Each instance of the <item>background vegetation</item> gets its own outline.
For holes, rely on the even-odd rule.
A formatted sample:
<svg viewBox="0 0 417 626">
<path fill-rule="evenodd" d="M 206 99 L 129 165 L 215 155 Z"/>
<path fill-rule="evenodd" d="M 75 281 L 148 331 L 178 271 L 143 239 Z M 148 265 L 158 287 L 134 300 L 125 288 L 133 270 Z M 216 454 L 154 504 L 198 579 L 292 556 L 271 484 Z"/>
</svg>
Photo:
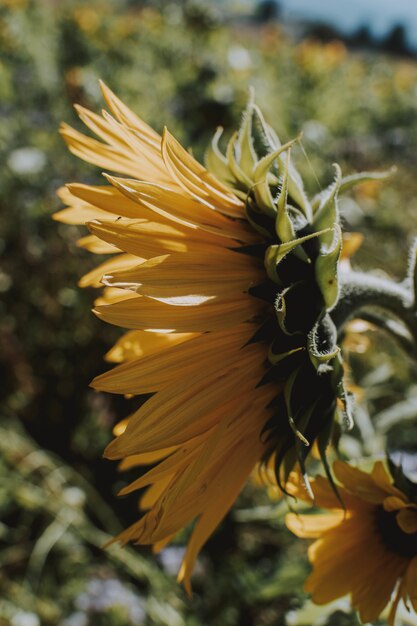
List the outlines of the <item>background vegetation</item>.
<svg viewBox="0 0 417 626">
<path fill-rule="evenodd" d="M 159 129 L 165 124 L 200 157 L 217 125 L 224 125 L 227 135 L 237 124 L 251 84 L 267 118 L 285 141 L 304 130 L 303 147 L 296 156 L 312 193 L 331 181 L 334 160 L 348 173 L 365 169 L 383 170 L 396 163 L 399 172 L 388 183 L 363 185 L 341 205 L 347 230 L 362 231 L 366 240 L 353 262 L 364 267 L 377 267 L 401 279 L 407 263 L 407 247 L 417 233 L 417 62 L 411 58 L 392 57 L 366 50 L 348 51 L 342 41 L 291 40 L 279 24 L 258 19 L 226 23 L 208 2 L 135 2 L 127 0 L 3 0 L 0 8 L 0 152 L 3 164 L 0 179 L 0 320 L 1 415 L 0 438 L 0 624 L 6 626 L 123 626 L 147 624 L 178 626 L 240 626 L 316 624 L 343 625 L 358 624 L 345 602 L 319 611 L 309 604 L 301 588 L 308 569 L 303 542 L 294 539 L 281 523 L 286 504 L 268 501 L 254 483 L 248 486 L 236 508 L 206 546 L 195 575 L 195 595 L 190 601 L 174 581 L 186 536 L 181 537 L 157 559 L 145 549 L 100 548 L 107 539 L 138 516 L 135 498 L 118 499 L 115 494 L 130 479 L 100 457 L 116 419 L 128 413 L 128 401 L 95 393 L 87 385 L 105 367 L 101 358 L 117 337 L 117 330 L 98 321 L 89 311 L 94 293 L 76 288 L 79 277 L 98 261 L 75 246 L 81 229 L 57 224 L 49 216 L 60 207 L 54 191 L 67 181 L 97 182 L 99 172 L 69 155 L 57 132 L 61 120 L 78 125 L 71 107 L 76 102 L 95 109 L 102 106 L 98 85 L 100 77 L 149 123 Z M 347 341 L 358 394 L 356 431 L 342 440 L 342 452 L 357 456 L 378 454 L 386 445 L 415 471 L 417 392 L 415 366 L 384 337 L 369 331 Z"/>
</svg>

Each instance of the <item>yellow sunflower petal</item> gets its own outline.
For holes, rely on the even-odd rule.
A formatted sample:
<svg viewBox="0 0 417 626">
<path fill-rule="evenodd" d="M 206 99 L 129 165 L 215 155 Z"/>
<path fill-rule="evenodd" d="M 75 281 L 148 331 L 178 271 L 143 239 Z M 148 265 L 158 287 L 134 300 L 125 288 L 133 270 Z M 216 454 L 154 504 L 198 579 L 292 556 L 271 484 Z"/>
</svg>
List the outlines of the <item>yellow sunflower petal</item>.
<svg viewBox="0 0 417 626">
<path fill-rule="evenodd" d="M 168 348 L 198 336 L 198 334 L 192 333 L 167 333 L 140 331 L 129 331 L 123 335 L 109 351 L 105 356 L 107 361 L 115 363 L 120 363 L 137 359 L 140 357 L 148 357 L 159 352 L 163 351 Z"/>
<path fill-rule="evenodd" d="M 202 370 L 199 377 L 182 385 L 175 381 L 149 399 L 130 419 L 126 431 L 109 445 L 105 452 L 107 458 L 120 458 L 128 454 L 158 449 L 163 441 L 163 446 L 177 445 L 207 430 L 220 419 L 222 414 L 235 413 L 241 411 L 241 403 L 236 400 L 241 397 L 246 398 L 260 395 L 264 391 L 255 389 L 256 375 L 262 372 L 259 358 L 260 346 L 248 346 L 247 351 L 237 355 L 238 362 L 233 366 L 226 367 L 224 372 L 220 361 L 218 370 L 206 376 Z"/>
<path fill-rule="evenodd" d="M 243 220 L 230 220 L 221 213 L 190 197 L 169 187 L 165 187 L 160 184 L 151 183 L 140 180 L 121 178 L 107 176 L 108 180 L 122 193 L 137 204 L 144 206 L 164 217 L 220 236 L 242 241 L 246 243 L 255 243 L 259 241 L 259 237 L 254 231 L 249 229 Z"/>
<path fill-rule="evenodd" d="M 107 322 L 130 329 L 147 330 L 154 328 L 157 319 L 159 329 L 173 330 L 180 333 L 195 332 L 218 331 L 235 326 L 251 319 L 262 311 L 262 305 L 255 303 L 244 297 L 228 300 L 215 298 L 200 304 L 198 299 L 195 303 L 199 305 L 194 307 L 192 299 L 189 306 L 175 306 L 142 296 L 136 296 L 128 301 L 108 306 L 97 306 L 94 311 L 97 316 Z"/>
<path fill-rule="evenodd" d="M 319 515 L 300 515 L 292 513 L 288 514 L 285 519 L 285 522 L 288 528 L 296 535 L 303 538 L 315 538 L 319 536 L 323 533 L 333 528 L 342 522 L 344 518 L 344 514 L 341 510 L 337 512 Z"/>
<path fill-rule="evenodd" d="M 400 510 L 396 517 L 398 524 L 403 531 L 408 534 L 412 534 L 417 533 L 417 511 L 415 507 L 404 508 Z"/>
<path fill-rule="evenodd" d="M 170 172 L 173 178 L 193 197 L 199 201 L 211 207 L 215 206 L 221 212 L 227 215 L 241 218 L 243 215 L 243 206 L 241 201 L 226 187 L 216 179 L 185 150 L 169 132 L 165 128 L 162 139 L 162 155 L 167 168 Z"/>
<path fill-rule="evenodd" d="M 372 476 L 363 471 L 344 462 L 340 461 L 336 461 L 333 466 L 334 472 L 337 478 L 344 486 L 347 490 L 354 493 L 364 500 L 374 503 L 382 503 L 386 496 L 388 495 L 383 482 L 383 486 L 379 486 Z"/>
<path fill-rule="evenodd" d="M 112 112 L 120 121 L 130 128 L 134 130 L 155 143 L 157 146 L 161 139 L 160 135 L 128 108 L 109 88 L 103 81 L 100 81 L 100 86 L 106 102 Z"/>
<path fill-rule="evenodd" d="M 95 254 L 114 254 L 122 251 L 114 245 L 105 241 L 94 235 L 89 235 L 79 239 L 77 242 L 77 246 L 85 249 Z"/>
<path fill-rule="evenodd" d="M 97 287 L 102 286 L 102 279 L 104 275 L 109 273 L 123 270 L 123 268 L 130 267 L 134 264 L 147 261 L 136 256 L 126 254 L 122 254 L 112 258 L 102 263 L 86 274 L 80 279 L 79 284 L 80 287 L 86 287 L 90 286 Z"/>
<path fill-rule="evenodd" d="M 186 254 L 171 254 L 152 258 L 147 262 L 137 266 L 132 262 L 130 266 L 126 264 L 127 269 L 109 271 L 106 277 L 106 284 L 123 286 L 134 285 L 138 293 L 159 299 L 184 296 L 206 296 L 241 293 L 262 282 L 263 278 L 263 269 L 246 256 L 226 250 L 220 250 L 214 259 L 212 254 L 197 252 L 190 252 Z"/>
<path fill-rule="evenodd" d="M 406 574 L 404 578 L 404 592 L 405 594 L 411 602 L 414 611 L 417 611 L 417 556 L 415 556 L 408 565 Z"/>
<path fill-rule="evenodd" d="M 227 367 L 239 359 L 239 350 L 249 339 L 253 331 L 249 324 L 222 332 L 214 333 L 206 333 L 191 340 L 179 343 L 164 351 L 162 358 L 159 352 L 131 361 L 118 367 L 95 378 L 92 385 L 95 389 L 110 392 L 124 394 L 140 394 L 152 392 L 162 388 L 182 377 L 198 378 L 200 371 L 202 375 Z"/>
</svg>

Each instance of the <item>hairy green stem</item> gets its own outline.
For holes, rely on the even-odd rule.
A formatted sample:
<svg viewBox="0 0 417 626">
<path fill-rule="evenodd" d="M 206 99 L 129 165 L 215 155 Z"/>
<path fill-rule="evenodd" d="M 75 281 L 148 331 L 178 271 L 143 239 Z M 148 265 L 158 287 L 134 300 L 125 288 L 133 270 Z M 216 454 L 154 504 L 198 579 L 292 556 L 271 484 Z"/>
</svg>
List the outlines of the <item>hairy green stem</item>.
<svg viewBox="0 0 417 626">
<path fill-rule="evenodd" d="M 390 280 L 360 272 L 351 271 L 340 275 L 340 295 L 337 305 L 331 312 L 331 318 L 340 332 L 348 321 L 354 317 L 368 319 L 372 316 L 372 323 L 382 327 L 395 335 L 403 347 L 408 347 L 407 351 L 411 349 L 417 354 L 417 314 L 414 304 L 414 298 L 411 290 L 402 284 L 396 283 Z M 392 320 L 392 316 L 398 318 L 406 328 L 411 337 L 407 338 L 407 332 Z M 369 308 L 375 308 L 386 312 L 391 315 L 386 317 L 382 314 L 369 312 Z"/>
</svg>

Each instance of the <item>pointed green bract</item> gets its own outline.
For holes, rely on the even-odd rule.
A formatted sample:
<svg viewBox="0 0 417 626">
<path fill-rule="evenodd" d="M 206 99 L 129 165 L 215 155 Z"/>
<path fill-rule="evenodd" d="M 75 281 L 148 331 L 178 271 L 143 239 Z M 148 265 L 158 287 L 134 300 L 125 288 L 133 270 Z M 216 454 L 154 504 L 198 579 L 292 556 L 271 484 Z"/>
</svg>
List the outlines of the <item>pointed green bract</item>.
<svg viewBox="0 0 417 626">
<path fill-rule="evenodd" d="M 315 267 L 315 274 L 317 282 L 323 296 L 328 311 L 337 303 L 339 293 L 338 274 L 338 267 L 342 246 L 342 232 L 340 226 L 336 223 L 333 228 L 333 240 L 329 246 L 322 246 L 316 260 Z"/>
<path fill-rule="evenodd" d="M 339 217 L 338 212 L 338 207 L 337 203 L 339 190 L 341 182 L 341 168 L 335 163 L 335 178 L 332 184 L 322 193 L 319 205 L 314 216 L 314 227 L 319 230 L 321 229 L 333 227 L 334 224 L 338 222 Z M 332 235 L 327 234 L 321 238 L 324 244 L 330 245 L 332 239 Z"/>
<path fill-rule="evenodd" d="M 265 267 L 269 277 L 275 282 L 280 282 L 276 270 L 278 265 L 284 258 L 287 254 L 295 250 L 296 247 L 331 230 L 332 229 L 324 229 L 326 230 L 316 232 L 293 240 L 288 242 L 270 246 L 267 249 L 265 253 Z M 307 263 L 309 260 L 307 257 Z"/>
<path fill-rule="evenodd" d="M 239 153 L 238 164 L 242 171 L 246 174 L 250 173 L 255 165 L 257 160 L 256 154 L 254 148 L 253 141 L 252 124 L 254 100 L 254 93 L 251 88 L 246 110 L 244 114 L 242 123 L 237 140 L 237 149 Z"/>
<path fill-rule="evenodd" d="M 232 181 L 231 172 L 229 168 L 227 160 L 220 151 L 218 144 L 223 132 L 223 128 L 219 127 L 213 137 L 212 141 L 205 154 L 205 160 L 207 168 L 219 179 L 226 184 L 230 184 Z"/>
<path fill-rule="evenodd" d="M 267 337 L 270 343 L 268 351 L 269 368 L 260 384 L 278 381 L 284 388 L 282 401 L 277 403 L 276 412 L 265 427 L 264 434 L 271 447 L 269 454 L 274 454 L 277 480 L 281 486 L 281 465 L 286 478 L 297 461 L 306 477 L 305 464 L 313 443 L 317 442 L 325 469 L 331 480 L 326 450 L 337 428 L 337 419 L 346 430 L 352 427 L 351 400 L 345 389 L 342 352 L 338 342 L 338 330 L 332 317 L 341 296 L 339 264 L 342 250 L 342 232 L 339 221 L 338 199 L 340 194 L 363 182 L 384 179 L 393 172 L 374 173 L 366 172 L 343 177 L 339 166 L 334 164 L 335 176 L 331 184 L 310 201 L 305 192 L 302 179 L 292 160 L 295 145 L 300 142 L 300 136 L 283 144 L 266 122 L 251 93 L 240 130 L 230 137 L 225 156 L 218 147 L 222 131 L 218 130 L 206 155 L 207 167 L 242 200 L 247 221 L 259 235 L 261 243 L 246 250 L 248 254 L 263 255 L 266 277 L 265 284 L 251 287 L 249 293 L 267 302 L 271 308 L 271 321 L 255 341 L 262 341 Z M 413 249 L 408 280 L 417 295 L 416 244 Z"/>
</svg>

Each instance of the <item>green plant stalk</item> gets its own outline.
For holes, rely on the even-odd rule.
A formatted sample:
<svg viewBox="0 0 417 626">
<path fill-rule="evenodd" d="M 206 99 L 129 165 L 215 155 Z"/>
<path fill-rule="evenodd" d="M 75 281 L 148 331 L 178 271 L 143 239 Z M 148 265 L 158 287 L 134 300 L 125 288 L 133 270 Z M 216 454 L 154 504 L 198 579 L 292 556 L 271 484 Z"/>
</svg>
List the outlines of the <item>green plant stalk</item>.
<svg viewBox="0 0 417 626">
<path fill-rule="evenodd" d="M 414 296 L 410 288 L 404 283 L 397 283 L 391 280 L 362 272 L 351 271 L 340 274 L 340 295 L 336 306 L 331 312 L 332 319 L 340 334 L 348 321 L 354 318 L 362 318 L 388 331 L 396 337 L 402 347 L 408 352 L 412 351 L 412 356 L 417 357 L 417 314 Z M 398 319 L 403 325 L 397 324 L 392 320 L 392 316 Z"/>
</svg>

